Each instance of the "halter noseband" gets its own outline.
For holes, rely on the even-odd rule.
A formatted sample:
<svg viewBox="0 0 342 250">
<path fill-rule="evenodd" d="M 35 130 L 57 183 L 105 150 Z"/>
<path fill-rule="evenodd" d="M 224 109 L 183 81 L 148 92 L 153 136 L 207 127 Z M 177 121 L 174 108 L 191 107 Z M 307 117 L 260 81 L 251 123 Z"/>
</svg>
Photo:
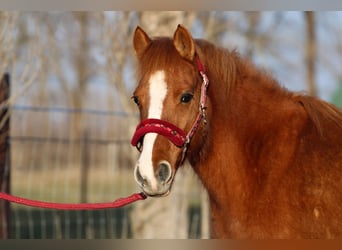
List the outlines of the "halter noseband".
<svg viewBox="0 0 342 250">
<path fill-rule="evenodd" d="M 205 112 L 207 107 L 207 89 L 209 82 L 207 75 L 205 73 L 205 69 L 197 54 L 195 58 L 198 70 L 203 80 L 201 88 L 201 93 L 199 107 L 199 112 L 195 121 L 188 133 L 179 128 L 171 123 L 160 119 L 145 119 L 139 123 L 133 136 L 131 142 L 132 145 L 137 147 L 138 150 L 141 151 L 143 138 L 145 134 L 150 133 L 156 133 L 164 136 L 169 139 L 172 143 L 178 147 L 182 147 L 183 149 L 182 158 L 181 162 L 183 162 L 185 158 L 186 153 L 191 140 L 197 129 L 202 118 L 206 125 L 206 116 Z"/>
</svg>

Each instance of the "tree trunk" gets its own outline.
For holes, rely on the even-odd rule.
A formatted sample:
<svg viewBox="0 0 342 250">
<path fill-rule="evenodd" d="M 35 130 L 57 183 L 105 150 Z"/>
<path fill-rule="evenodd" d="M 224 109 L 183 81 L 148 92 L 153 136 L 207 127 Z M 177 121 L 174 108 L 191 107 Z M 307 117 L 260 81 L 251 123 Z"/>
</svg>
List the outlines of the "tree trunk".
<svg viewBox="0 0 342 250">
<path fill-rule="evenodd" d="M 74 60 L 77 77 L 77 85 L 73 91 L 73 104 L 74 108 L 79 109 L 83 109 L 83 101 L 86 90 L 87 79 L 88 75 L 88 53 L 89 49 L 88 38 L 88 13 L 84 12 L 74 13 L 74 15 L 79 24 L 79 33 L 78 48 L 75 54 L 75 58 Z M 87 182 L 88 184 L 87 175 L 88 177 L 87 171 L 88 171 L 87 167 L 83 165 L 85 163 L 82 159 L 82 148 L 75 148 L 75 154 L 80 163 L 80 203 L 87 203 Z M 82 139 L 85 135 L 85 131 L 83 119 L 83 114 L 80 112 L 76 112 L 73 116 L 73 129 L 72 134 L 76 140 L 84 140 Z"/>
<path fill-rule="evenodd" d="M 9 109 L 3 105 L 8 99 L 10 95 L 10 84 L 9 75 L 5 74 L 2 78 L 0 82 L 0 105 L 1 103 L 0 118 L 1 123 L 0 132 L 0 192 L 10 193 L 10 147 L 9 143 L 10 129 L 10 122 Z M 10 230 L 10 203 L 4 200 L 0 200 L 0 239 L 4 239 L 9 238 Z"/>
<path fill-rule="evenodd" d="M 192 167 L 184 165 L 178 170 L 172 190 L 168 197 L 160 198 L 150 198 L 142 202 L 135 205 L 132 211 L 131 216 L 133 235 L 134 238 L 175 238 L 179 239 L 188 238 L 188 222 L 189 194 L 190 188 L 188 183 L 189 177 L 193 176 L 189 170 Z M 172 36 L 178 24 L 182 24 L 190 28 L 193 18 L 192 14 L 181 12 L 142 12 L 140 18 L 141 21 L 139 25 L 149 34 L 152 36 Z"/>
<path fill-rule="evenodd" d="M 306 11 L 305 14 L 306 30 L 307 34 L 306 55 L 307 80 L 309 94 L 312 95 L 318 95 L 315 80 L 316 70 L 315 66 L 316 56 L 316 52 L 317 48 L 316 43 L 315 20 L 315 16 L 314 12 L 310 11 Z"/>
</svg>

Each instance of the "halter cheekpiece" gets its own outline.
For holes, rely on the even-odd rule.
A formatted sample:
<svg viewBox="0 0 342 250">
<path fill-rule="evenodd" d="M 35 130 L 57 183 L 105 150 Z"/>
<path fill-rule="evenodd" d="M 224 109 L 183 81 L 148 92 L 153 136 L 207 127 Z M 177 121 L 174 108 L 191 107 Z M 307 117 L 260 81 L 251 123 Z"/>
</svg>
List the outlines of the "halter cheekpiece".
<svg viewBox="0 0 342 250">
<path fill-rule="evenodd" d="M 191 129 L 187 133 L 173 124 L 169 122 L 159 119 L 146 119 L 140 122 L 136 128 L 136 130 L 132 138 L 131 143 L 134 146 L 140 151 L 141 151 L 143 139 L 144 135 L 148 133 L 156 133 L 164 136 L 169 139 L 172 143 L 178 147 L 183 147 L 183 153 L 181 162 L 183 162 L 185 158 L 186 153 L 191 140 L 197 129 L 202 119 L 206 125 L 207 89 L 209 82 L 207 75 L 205 73 L 205 68 L 201 61 L 196 53 L 196 62 L 198 71 L 202 78 L 203 82 L 202 82 L 200 99 L 199 108 L 199 112 L 195 121 Z"/>
</svg>

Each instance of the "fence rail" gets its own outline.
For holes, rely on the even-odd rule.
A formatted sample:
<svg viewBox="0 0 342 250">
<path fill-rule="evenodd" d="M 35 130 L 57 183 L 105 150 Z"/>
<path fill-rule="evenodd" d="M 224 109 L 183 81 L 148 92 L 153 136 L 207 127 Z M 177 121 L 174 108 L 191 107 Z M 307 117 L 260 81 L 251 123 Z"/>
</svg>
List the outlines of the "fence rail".
<svg viewBox="0 0 342 250">
<path fill-rule="evenodd" d="M 129 144 L 131 140 L 127 139 L 117 139 L 113 140 L 95 139 L 83 139 L 85 138 L 79 139 L 60 138 L 56 137 L 45 137 L 25 136 L 10 136 L 9 139 L 10 142 L 16 141 L 29 142 L 51 143 L 72 144 L 82 144 L 86 143 L 89 144 L 104 145 L 117 144 L 115 145 L 125 144 Z"/>
<path fill-rule="evenodd" d="M 92 109 L 88 109 L 82 108 L 83 109 L 76 108 L 56 107 L 31 106 L 29 105 L 14 105 L 10 106 L 12 110 L 32 111 L 39 112 L 56 112 L 72 114 L 73 113 L 78 113 L 91 114 L 105 116 L 126 117 L 138 117 L 138 114 L 134 113 L 129 113 L 121 111 L 116 111 Z"/>
</svg>

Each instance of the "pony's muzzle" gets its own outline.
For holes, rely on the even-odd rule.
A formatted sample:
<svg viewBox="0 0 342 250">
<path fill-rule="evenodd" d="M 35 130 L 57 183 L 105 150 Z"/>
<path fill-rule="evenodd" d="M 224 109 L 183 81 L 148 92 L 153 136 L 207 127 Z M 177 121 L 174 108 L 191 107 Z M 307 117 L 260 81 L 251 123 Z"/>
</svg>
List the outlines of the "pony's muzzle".
<svg viewBox="0 0 342 250">
<path fill-rule="evenodd" d="M 140 166 L 138 164 L 135 168 L 134 175 L 137 182 L 141 187 L 145 193 L 146 194 L 150 196 L 164 196 L 168 194 L 170 190 L 172 183 L 172 176 L 173 178 L 171 164 L 166 161 L 161 161 L 158 165 L 157 169 L 155 172 L 154 176 L 151 177 L 143 175 L 140 170 Z"/>
</svg>

